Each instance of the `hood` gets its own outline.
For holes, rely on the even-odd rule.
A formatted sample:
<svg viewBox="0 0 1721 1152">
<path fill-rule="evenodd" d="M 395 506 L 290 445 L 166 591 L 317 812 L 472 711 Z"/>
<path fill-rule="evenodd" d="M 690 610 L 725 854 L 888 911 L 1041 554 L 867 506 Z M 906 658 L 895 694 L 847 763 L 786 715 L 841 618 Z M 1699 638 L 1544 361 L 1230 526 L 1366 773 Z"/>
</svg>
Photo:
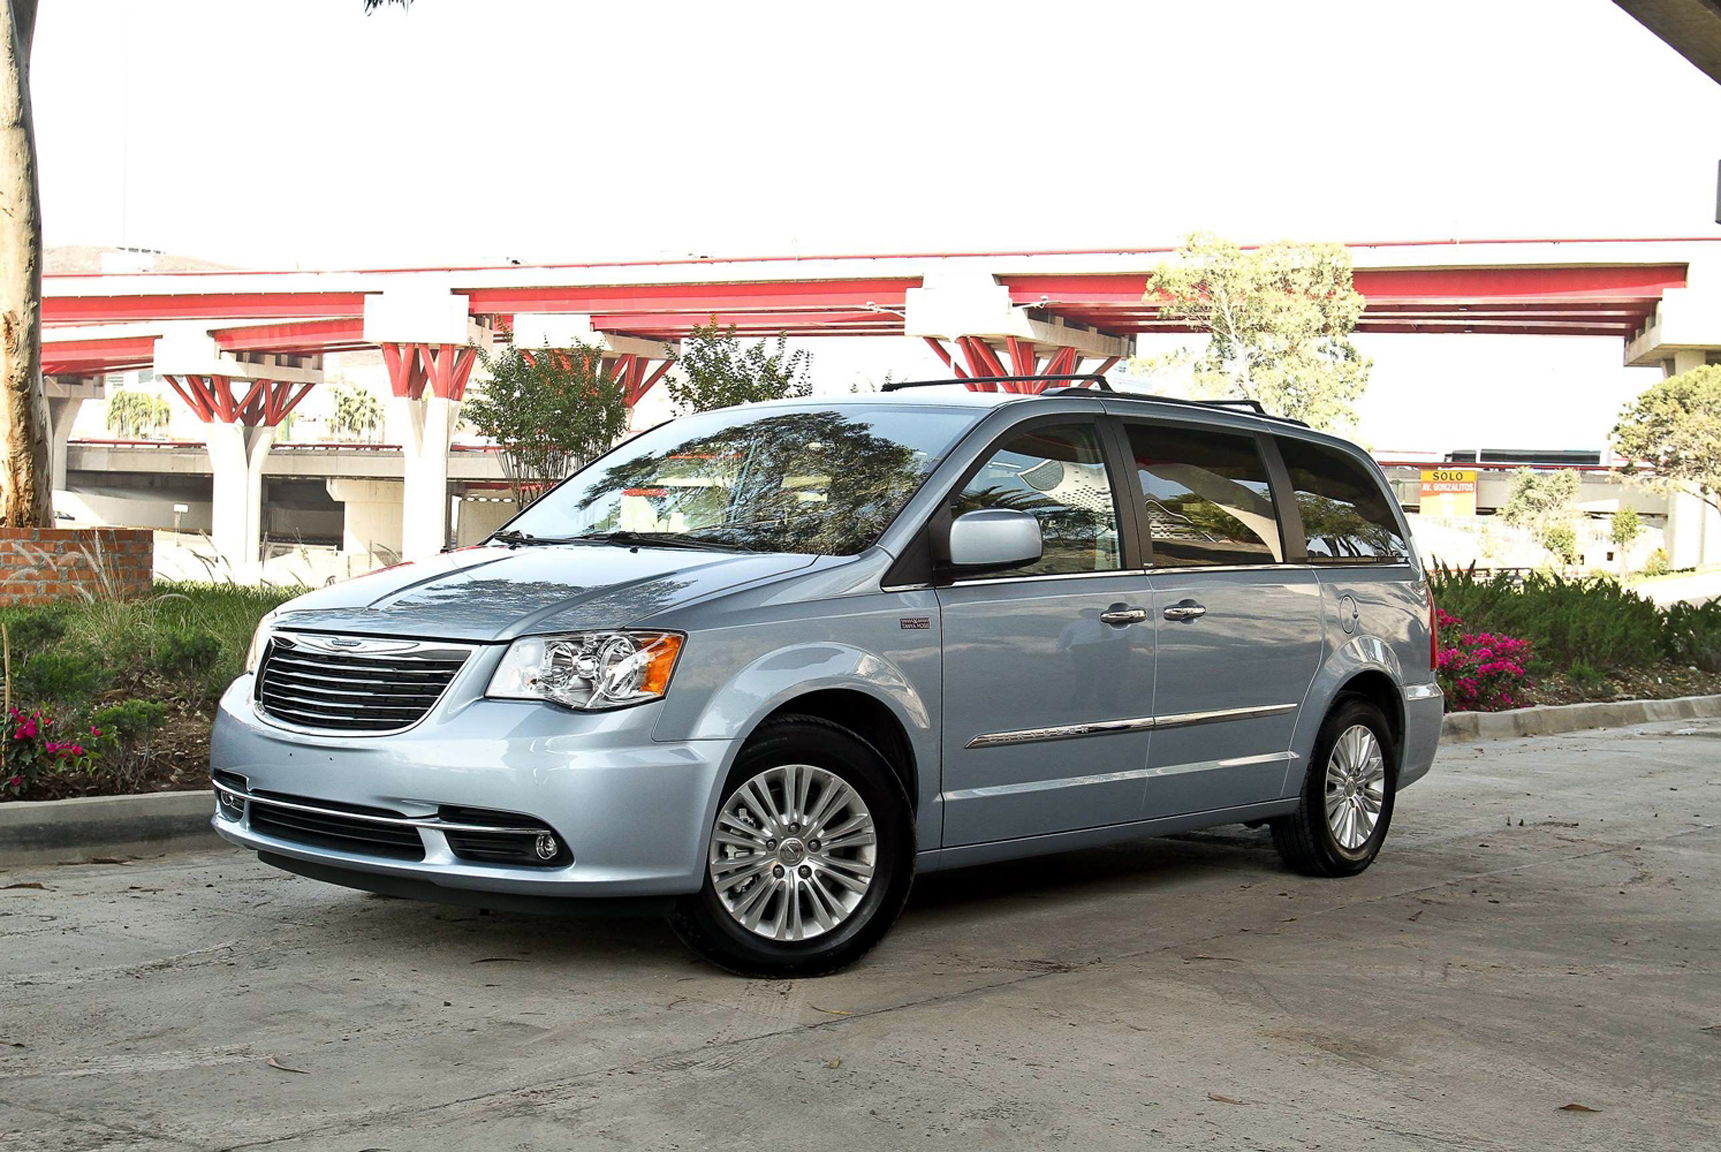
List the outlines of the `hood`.
<svg viewBox="0 0 1721 1152">
<path fill-rule="evenodd" d="M 680 549 L 591 545 L 539 545 L 526 547 L 480 546 L 448 552 L 429 560 L 398 565 L 300 596 L 282 607 L 279 626 L 311 630 L 468 641 L 508 640 L 523 634 L 627 626 L 672 607 L 729 588 L 808 567 L 816 558 L 804 555 L 715 553 Z"/>
</svg>

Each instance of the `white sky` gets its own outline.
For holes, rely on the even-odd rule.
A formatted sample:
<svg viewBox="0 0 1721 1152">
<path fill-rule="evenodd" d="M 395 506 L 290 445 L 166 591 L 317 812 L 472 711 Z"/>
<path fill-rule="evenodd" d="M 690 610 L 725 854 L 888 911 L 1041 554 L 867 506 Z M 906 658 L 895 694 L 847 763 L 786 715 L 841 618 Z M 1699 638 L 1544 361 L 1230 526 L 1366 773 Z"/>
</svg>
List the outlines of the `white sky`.
<svg viewBox="0 0 1721 1152">
<path fill-rule="evenodd" d="M 134 244 L 249 267 L 359 267 L 789 253 L 1149 246 L 1204 228 L 1242 240 L 1713 236 L 1721 90 L 1608 0 L 1458 0 L 1446 4 L 1222 2 L 741 4 L 430 0 L 364 17 L 359 0 L 46 0 L 36 33 L 33 84 L 48 243 Z M 1382 337 L 1367 342 L 1377 366 L 1363 433 L 1379 446 L 1600 444 L 1619 399 L 1654 376 L 1620 369 L 1617 340 Z M 825 341 L 820 368 L 842 388 L 860 366 L 930 372 L 930 355 L 887 340 L 856 350 Z M 1499 431 L 1478 434 L 1478 401 Z M 1419 400 L 1438 395 L 1444 407 L 1432 417 Z"/>
</svg>

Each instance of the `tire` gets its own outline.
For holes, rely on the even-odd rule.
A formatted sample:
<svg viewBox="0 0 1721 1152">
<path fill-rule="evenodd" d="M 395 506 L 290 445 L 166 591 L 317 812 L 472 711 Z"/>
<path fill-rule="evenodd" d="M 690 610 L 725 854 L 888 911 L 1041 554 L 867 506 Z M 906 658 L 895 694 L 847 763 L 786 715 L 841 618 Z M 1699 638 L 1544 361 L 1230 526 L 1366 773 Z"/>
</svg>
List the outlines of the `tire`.
<svg viewBox="0 0 1721 1152">
<path fill-rule="evenodd" d="M 877 944 L 900 915 L 913 879 L 915 842 L 912 807 L 896 774 L 872 746 L 842 726 L 815 717 L 792 715 L 764 724 L 745 745 L 725 782 L 711 833 L 701 891 L 680 900 L 670 918 L 675 932 L 694 951 L 719 967 L 748 977 L 785 978 L 823 976 L 853 963 Z M 818 832 L 836 832 L 821 844 Z"/>
<path fill-rule="evenodd" d="M 1270 820 L 1273 841 L 1288 868 L 1310 875 L 1336 877 L 1359 874 L 1374 861 L 1387 834 L 1392 816 L 1398 772 L 1398 752 L 1381 709 L 1359 697 L 1341 697 L 1321 725 L 1295 814 Z M 1373 827 L 1363 834 L 1368 807 L 1376 807 Z M 1378 766 L 1366 755 L 1370 740 L 1379 757 Z M 1329 776 L 1333 781 L 1334 805 L 1329 809 Z M 1365 760 L 1360 772 L 1349 771 L 1350 763 Z"/>
</svg>

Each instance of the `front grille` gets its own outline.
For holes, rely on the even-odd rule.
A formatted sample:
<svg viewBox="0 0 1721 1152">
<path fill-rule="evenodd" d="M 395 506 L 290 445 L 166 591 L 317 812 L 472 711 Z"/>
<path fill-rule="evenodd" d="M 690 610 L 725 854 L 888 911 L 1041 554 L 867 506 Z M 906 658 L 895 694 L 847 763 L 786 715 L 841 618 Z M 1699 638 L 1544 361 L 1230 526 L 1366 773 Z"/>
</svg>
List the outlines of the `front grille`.
<svg viewBox="0 0 1721 1152">
<path fill-rule="evenodd" d="M 403 730 L 419 722 L 437 702 L 469 655 L 469 649 L 436 643 L 278 635 L 271 639 L 259 664 L 255 685 L 255 702 L 261 712 L 289 726 L 339 732 L 379 733 Z M 337 644 L 354 645 L 348 650 Z"/>
<path fill-rule="evenodd" d="M 424 859 L 423 841 L 415 827 L 383 824 L 336 815 L 333 810 L 399 819 L 403 814 L 389 810 L 267 792 L 255 792 L 250 807 L 250 826 L 254 831 L 297 843 L 360 854 L 415 861 Z M 325 811 L 310 812 L 268 804 L 268 799 L 315 807 Z"/>
</svg>

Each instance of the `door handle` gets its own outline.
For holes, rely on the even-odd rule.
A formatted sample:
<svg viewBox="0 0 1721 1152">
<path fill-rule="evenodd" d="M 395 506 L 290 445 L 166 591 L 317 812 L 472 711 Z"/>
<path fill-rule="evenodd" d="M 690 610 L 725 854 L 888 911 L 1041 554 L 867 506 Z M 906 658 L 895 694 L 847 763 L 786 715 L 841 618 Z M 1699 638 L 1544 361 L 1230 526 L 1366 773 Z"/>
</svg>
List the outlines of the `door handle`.
<svg viewBox="0 0 1721 1152">
<path fill-rule="evenodd" d="M 1123 604 L 1116 604 L 1101 613 L 1099 619 L 1104 623 L 1116 626 L 1123 626 L 1145 620 L 1148 616 L 1147 608 L 1133 607 Z"/>
<path fill-rule="evenodd" d="M 1176 604 L 1166 607 L 1163 611 L 1163 618 L 1169 621 L 1189 622 L 1197 619 L 1206 614 L 1207 608 L 1196 601 L 1186 599 Z"/>
</svg>

